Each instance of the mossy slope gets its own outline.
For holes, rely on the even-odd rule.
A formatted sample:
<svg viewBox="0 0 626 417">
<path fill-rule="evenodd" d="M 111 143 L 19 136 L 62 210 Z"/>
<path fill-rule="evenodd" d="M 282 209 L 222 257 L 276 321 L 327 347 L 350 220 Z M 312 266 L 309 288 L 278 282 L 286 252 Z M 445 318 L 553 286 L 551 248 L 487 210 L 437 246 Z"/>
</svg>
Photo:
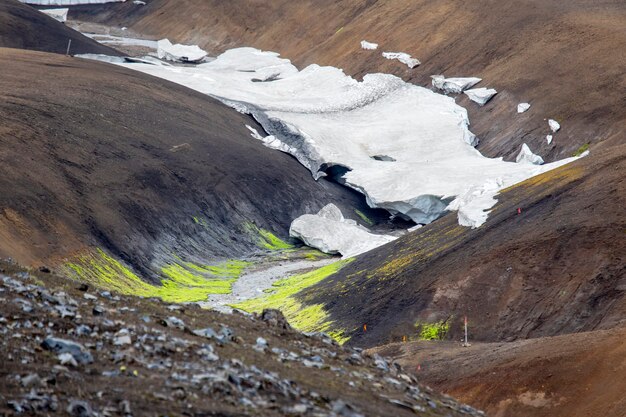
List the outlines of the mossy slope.
<svg viewBox="0 0 626 417">
<path fill-rule="evenodd" d="M 125 294 L 147 297 L 157 297 L 169 302 L 189 302 L 204 301 L 209 294 L 219 294 L 230 293 L 232 282 L 238 279 L 243 270 L 251 264 L 245 261 L 231 260 L 215 265 L 199 265 L 189 262 L 179 261 L 170 263 L 161 268 L 161 285 L 154 285 L 144 281 L 125 265 L 105 252 L 101 249 L 97 249 L 68 262 L 65 266 L 66 274 L 77 280 L 89 283 L 97 287 Z"/>
<path fill-rule="evenodd" d="M 281 310 L 291 325 L 298 330 L 305 332 L 321 331 L 326 332 L 340 343 L 345 343 L 348 339 L 342 330 L 334 327 L 333 322 L 329 320 L 328 314 L 323 304 L 319 303 L 306 306 L 304 301 L 299 298 L 298 293 L 304 289 L 320 282 L 338 271 L 353 260 L 351 259 L 336 262 L 307 273 L 292 276 L 275 282 L 272 288 L 266 291 L 267 295 L 258 298 L 247 300 L 231 306 L 249 312 L 260 312 L 264 309 L 271 308 Z"/>
</svg>

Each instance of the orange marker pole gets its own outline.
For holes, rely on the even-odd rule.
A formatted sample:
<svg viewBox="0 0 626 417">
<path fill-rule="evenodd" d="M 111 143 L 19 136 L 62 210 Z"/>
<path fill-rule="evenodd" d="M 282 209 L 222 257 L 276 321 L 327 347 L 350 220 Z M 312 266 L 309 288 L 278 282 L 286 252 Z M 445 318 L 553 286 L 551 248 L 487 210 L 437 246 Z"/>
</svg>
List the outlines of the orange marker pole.
<svg viewBox="0 0 626 417">
<path fill-rule="evenodd" d="M 363 326 L 363 331 L 366 332 L 367 330 L 367 326 L 365 323 Z"/>
</svg>

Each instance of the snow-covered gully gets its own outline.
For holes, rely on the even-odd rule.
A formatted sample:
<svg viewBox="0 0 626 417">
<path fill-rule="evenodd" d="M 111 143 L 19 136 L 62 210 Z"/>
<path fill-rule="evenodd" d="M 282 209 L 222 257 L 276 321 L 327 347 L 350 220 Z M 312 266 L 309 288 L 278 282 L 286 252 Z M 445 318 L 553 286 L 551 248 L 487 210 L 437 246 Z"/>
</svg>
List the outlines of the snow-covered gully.
<svg viewBox="0 0 626 417">
<path fill-rule="evenodd" d="M 338 68 L 312 65 L 300 70 L 276 53 L 249 48 L 239 48 L 227 51 L 212 61 L 195 66 L 162 66 L 127 62 L 122 59 L 113 59 L 114 63 L 178 83 L 218 99 L 239 111 L 253 116 L 270 135 L 264 136 L 252 131 L 252 136 L 263 141 L 269 147 L 292 154 L 317 178 L 326 175 L 324 171 L 329 166 L 340 165 L 348 169 L 342 179 L 345 185 L 363 193 L 372 207 L 384 208 L 393 214 L 408 218 L 419 224 L 430 223 L 451 209 L 457 211 L 459 224 L 477 228 L 486 221 L 489 210 L 496 204 L 495 196 L 502 189 L 576 159 L 570 158 L 544 165 L 529 164 L 524 157 L 521 163 L 506 162 L 499 158 L 486 158 L 475 149 L 477 138 L 470 132 L 467 111 L 455 103 L 455 99 L 406 82 L 390 74 L 367 74 L 361 82 L 347 76 Z"/>
</svg>

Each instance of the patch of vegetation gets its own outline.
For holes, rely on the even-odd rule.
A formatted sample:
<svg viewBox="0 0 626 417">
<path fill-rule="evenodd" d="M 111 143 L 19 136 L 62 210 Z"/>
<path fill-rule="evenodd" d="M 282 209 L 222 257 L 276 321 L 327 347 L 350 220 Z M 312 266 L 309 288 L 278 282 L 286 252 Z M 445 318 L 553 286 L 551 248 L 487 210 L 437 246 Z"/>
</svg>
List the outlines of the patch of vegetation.
<svg viewBox="0 0 626 417">
<path fill-rule="evenodd" d="M 207 221 L 203 218 L 202 218 L 194 216 L 192 218 L 195 224 L 201 225 L 202 226 L 206 228 L 208 225 Z"/>
<path fill-rule="evenodd" d="M 244 224 L 244 229 L 249 233 L 257 238 L 257 245 L 261 248 L 273 251 L 278 251 L 283 250 L 290 249 L 294 248 L 294 246 L 284 241 L 269 231 L 257 227 L 255 224 L 249 222 Z"/>
<path fill-rule="evenodd" d="M 147 297 L 157 297 L 169 302 L 193 302 L 206 300 L 209 294 L 221 294 L 230 293 L 232 284 L 251 263 L 243 261 L 232 260 L 216 265 L 199 265 L 189 262 L 171 263 L 165 266 L 161 270 L 163 278 L 160 285 L 155 285 L 145 282 L 126 266 L 100 249 L 80 257 L 74 262 L 66 263 L 66 270 L 71 277 L 103 289 L 115 291 L 123 294 Z"/>
<path fill-rule="evenodd" d="M 332 255 L 327 254 L 316 249 L 310 249 L 303 251 L 303 254 L 305 259 L 314 261 L 325 258 L 330 258 Z"/>
<path fill-rule="evenodd" d="M 443 320 L 438 322 L 432 323 L 425 323 L 419 322 L 415 323 L 415 327 L 416 327 L 419 333 L 419 340 L 443 340 L 446 336 L 449 330 L 450 326 L 449 322 L 447 320 Z"/>
<path fill-rule="evenodd" d="M 322 304 L 316 304 L 305 307 L 296 297 L 297 293 L 323 280 L 338 271 L 353 259 L 351 259 L 336 262 L 307 273 L 296 275 L 275 282 L 271 289 L 265 290 L 267 294 L 261 297 L 244 301 L 230 306 L 249 312 L 260 312 L 267 308 L 277 309 L 281 310 L 291 325 L 298 330 L 305 332 L 321 331 L 326 332 L 340 343 L 345 343 L 349 338 L 345 336 L 342 330 L 334 329 Z"/>
<path fill-rule="evenodd" d="M 370 227 L 375 225 L 375 222 L 369 218 L 366 214 L 361 211 L 357 209 L 354 209 L 355 213 L 368 225 L 370 226 Z"/>
<path fill-rule="evenodd" d="M 576 157 L 578 157 L 579 156 L 589 149 L 590 144 L 589 143 L 585 143 L 587 144 L 584 144 L 571 156 Z"/>
</svg>

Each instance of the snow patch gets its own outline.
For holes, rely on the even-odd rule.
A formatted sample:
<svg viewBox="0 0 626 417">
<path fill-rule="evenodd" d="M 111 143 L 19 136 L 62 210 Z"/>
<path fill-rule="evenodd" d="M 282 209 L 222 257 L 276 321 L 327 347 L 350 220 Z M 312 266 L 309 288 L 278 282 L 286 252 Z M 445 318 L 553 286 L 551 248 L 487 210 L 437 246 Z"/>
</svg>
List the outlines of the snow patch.
<svg viewBox="0 0 626 417">
<path fill-rule="evenodd" d="M 142 46 L 156 50 L 158 46 L 158 42 L 153 40 L 142 39 L 125 37 L 103 34 L 87 33 L 82 34 L 86 36 L 99 42 L 100 43 L 108 45 L 121 45 L 138 46 Z"/>
<path fill-rule="evenodd" d="M 410 219 L 419 224 L 430 223 L 454 207 L 465 208 L 461 214 L 463 224 L 479 224 L 484 217 L 484 211 L 492 208 L 492 197 L 499 190 L 576 159 L 572 158 L 540 166 L 505 162 L 500 158 L 485 158 L 471 145 L 478 139 L 470 132 L 467 111 L 455 103 L 454 99 L 422 87 L 411 84 L 389 74 L 367 74 L 361 82 L 345 75 L 340 69 L 313 65 L 299 71 L 287 60 L 272 52 L 265 52 L 250 48 L 238 48 L 226 52 L 210 62 L 191 67 L 158 67 L 153 65 L 121 63 L 125 67 L 134 69 L 181 84 L 215 98 L 243 113 L 251 114 L 269 135 L 265 137 L 257 133 L 254 137 L 269 147 L 290 153 L 309 169 L 315 178 L 325 177 L 327 167 L 339 165 L 347 169 L 340 178 L 346 185 L 364 194 L 369 205 L 385 209 L 394 215 Z M 252 82 L 267 73 L 280 74 L 279 79 L 271 82 Z M 372 157 L 381 155 L 389 157 L 382 161 Z"/>
<path fill-rule="evenodd" d="M 386 235 L 379 235 L 371 233 L 365 227 L 358 225 L 356 221 L 344 218 L 339 208 L 331 203 L 322 208 L 317 214 L 306 214 L 297 218 L 292 222 L 289 233 L 291 237 L 300 239 L 307 245 L 329 254 L 341 254 L 344 259 L 355 256 L 392 241 L 397 237 Z"/>
<path fill-rule="evenodd" d="M 403 63 L 412 69 L 420 65 L 420 61 L 417 59 L 412 57 L 408 54 L 403 52 L 383 52 L 382 54 L 384 58 L 391 60 L 395 59 Z"/>
<path fill-rule="evenodd" d="M 548 123 L 550 128 L 553 133 L 555 133 L 559 130 L 561 126 L 560 125 L 556 120 L 550 119 L 549 118 Z"/>
<path fill-rule="evenodd" d="M 550 144 L 551 144 L 553 139 L 553 135 L 547 135 L 546 138 L 547 143 Z"/>
<path fill-rule="evenodd" d="M 533 153 L 532 152 L 526 143 L 524 143 L 521 148 L 520 152 L 517 157 L 516 160 L 517 163 L 528 163 L 537 165 L 541 165 L 545 162 L 541 157 Z"/>
<path fill-rule="evenodd" d="M 60 22 L 64 23 L 67 21 L 67 17 L 69 9 L 67 8 L 58 8 L 56 9 L 45 9 L 39 10 L 43 13 L 51 17 Z"/>
<path fill-rule="evenodd" d="M 479 88 L 464 91 L 465 94 L 473 101 L 477 103 L 482 106 L 486 104 L 493 96 L 497 94 L 497 92 L 495 89 Z"/>
<path fill-rule="evenodd" d="M 115 64 L 122 64 L 127 61 L 122 57 L 105 55 L 103 54 L 77 54 L 73 56 L 77 58 L 95 60 Z"/>
<path fill-rule="evenodd" d="M 175 62 L 187 62 L 196 63 L 201 61 L 207 56 L 207 52 L 203 50 L 196 45 L 191 45 L 173 44 L 167 39 L 162 39 L 157 42 L 157 54 L 159 59 L 164 59 Z"/>
<path fill-rule="evenodd" d="M 436 88 L 443 91 L 447 94 L 453 93 L 455 94 L 459 94 L 469 88 L 470 88 L 481 81 L 483 79 L 475 77 L 466 77 L 446 78 L 442 75 L 431 75 L 432 81 L 432 85 Z"/>
<path fill-rule="evenodd" d="M 531 106 L 529 103 L 519 103 L 517 107 L 517 112 L 521 114 L 522 113 L 526 112 Z"/>
<path fill-rule="evenodd" d="M 371 43 L 364 40 L 362 40 L 361 43 L 361 48 L 365 50 L 375 50 L 378 48 L 378 44 L 376 43 Z"/>
</svg>

